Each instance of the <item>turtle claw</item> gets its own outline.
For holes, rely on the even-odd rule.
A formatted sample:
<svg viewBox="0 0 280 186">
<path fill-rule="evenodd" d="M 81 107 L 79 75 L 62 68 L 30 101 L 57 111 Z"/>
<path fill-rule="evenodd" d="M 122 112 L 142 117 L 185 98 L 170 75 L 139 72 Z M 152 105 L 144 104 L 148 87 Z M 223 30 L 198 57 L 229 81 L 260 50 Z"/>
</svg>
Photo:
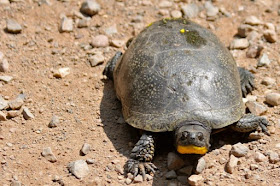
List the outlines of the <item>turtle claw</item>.
<svg viewBox="0 0 280 186">
<path fill-rule="evenodd" d="M 127 162 L 127 170 L 126 168 L 127 173 L 131 173 L 133 175 L 133 179 L 140 174 L 142 175 L 144 182 L 146 179 L 146 174 L 153 173 L 155 173 L 158 169 L 153 163 L 149 162 L 142 162 L 137 160 L 131 159 L 130 158 Z"/>
<path fill-rule="evenodd" d="M 245 97 L 251 92 L 252 92 L 255 87 L 254 82 L 254 75 L 252 73 L 247 70 L 243 68 L 239 67 L 238 70 L 239 70 L 240 78 L 241 88 L 243 97 Z"/>
</svg>

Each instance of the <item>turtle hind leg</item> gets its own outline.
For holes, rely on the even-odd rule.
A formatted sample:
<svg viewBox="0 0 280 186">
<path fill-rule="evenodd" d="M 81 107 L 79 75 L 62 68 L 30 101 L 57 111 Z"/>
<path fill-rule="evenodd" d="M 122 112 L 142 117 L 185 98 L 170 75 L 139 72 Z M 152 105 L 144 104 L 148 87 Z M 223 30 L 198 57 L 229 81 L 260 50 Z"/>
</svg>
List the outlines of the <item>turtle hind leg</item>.
<svg viewBox="0 0 280 186">
<path fill-rule="evenodd" d="M 126 164 L 126 172 L 128 173 L 132 173 L 135 178 L 139 173 L 143 176 L 143 180 L 147 179 L 146 178 L 146 173 L 155 172 L 158 168 L 152 163 L 151 162 L 153 158 L 154 154 L 154 137 L 152 134 L 144 133 L 134 147 L 131 152 L 130 157 Z"/>
<path fill-rule="evenodd" d="M 118 53 L 117 51 L 113 58 L 111 58 L 111 60 L 107 63 L 103 72 L 103 75 L 106 75 L 109 79 L 113 80 L 113 72 L 116 65 L 116 64 L 121 57 L 122 56 L 122 52 L 118 51 Z"/>
<path fill-rule="evenodd" d="M 265 134 L 270 135 L 268 131 L 267 127 L 269 123 L 268 122 L 264 117 L 256 116 L 252 114 L 246 114 L 235 124 L 231 125 L 231 128 L 236 131 L 241 132 L 250 132 L 256 130 L 259 126 Z"/>
<path fill-rule="evenodd" d="M 245 96 L 250 93 L 255 88 L 254 83 L 254 75 L 252 73 L 245 69 L 241 67 L 238 67 L 240 77 L 240 81 L 242 93 L 243 97 L 247 97 Z"/>
</svg>

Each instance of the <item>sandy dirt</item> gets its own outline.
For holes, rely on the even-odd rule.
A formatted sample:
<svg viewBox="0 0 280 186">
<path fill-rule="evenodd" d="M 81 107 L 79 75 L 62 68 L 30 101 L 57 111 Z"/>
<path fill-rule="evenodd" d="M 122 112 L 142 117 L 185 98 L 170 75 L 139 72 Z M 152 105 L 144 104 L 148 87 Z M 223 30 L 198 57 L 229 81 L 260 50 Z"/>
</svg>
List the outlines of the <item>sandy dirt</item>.
<svg viewBox="0 0 280 186">
<path fill-rule="evenodd" d="M 143 1 L 131 0 L 111 0 L 97 1 L 101 6 L 101 10 L 89 19 L 88 26 L 84 28 L 76 28 L 78 19 L 75 15 L 79 10 L 83 1 L 65 1 L 49 0 L 50 4 L 38 4 L 45 1 L 20 0 L 4 5 L 0 5 L 0 49 L 9 63 L 9 70 L 5 72 L 0 72 L 0 76 L 12 76 L 13 80 L 7 83 L 0 82 L 0 95 L 9 101 L 14 100 L 21 93 L 26 95 L 24 106 L 29 108 L 35 119 L 25 120 L 22 115 L 0 122 L 0 184 L 4 186 L 17 183 L 25 185 L 125 185 L 125 176 L 114 170 L 116 165 L 123 167 L 129 157 L 130 151 L 139 138 L 138 132 L 123 121 L 120 102 L 116 98 L 112 82 L 106 79 L 102 74 L 105 64 L 118 50 L 125 51 L 125 44 L 120 48 L 109 46 L 97 48 L 92 48 L 90 44 L 93 37 L 103 33 L 111 40 L 117 39 L 125 42 L 130 38 L 136 35 L 151 22 L 167 17 L 172 10 L 181 10 L 181 6 L 192 2 L 203 7 L 205 1 L 171 1 L 171 7 L 161 8 L 158 0 Z M 271 106 L 265 103 L 265 95 L 270 92 L 280 93 L 279 39 L 274 43 L 267 42 L 262 36 L 259 40 L 264 49 L 261 54 L 266 53 L 272 62 L 267 66 L 257 68 L 258 58 L 249 58 L 245 56 L 248 49 L 232 51 L 238 65 L 244 67 L 255 73 L 256 88 L 251 94 L 257 97 L 257 102 L 263 105 L 268 111 L 261 114 L 268 119 L 271 125 L 272 136 L 264 136 L 261 140 L 251 141 L 247 139 L 248 135 L 234 133 L 227 131 L 212 136 L 213 150 L 204 156 L 207 166 L 201 174 L 203 179 L 198 185 L 280 185 L 280 162 L 272 163 L 267 160 L 263 162 L 255 162 L 254 157 L 255 152 L 260 152 L 269 158 L 269 150 L 280 154 L 280 106 Z M 219 8 L 223 7 L 231 16 L 227 17 L 220 12 L 214 21 L 207 20 L 205 8 L 192 20 L 212 30 L 228 48 L 237 33 L 238 27 L 244 20 L 248 16 L 254 15 L 264 23 L 272 23 L 276 28 L 278 36 L 280 28 L 278 10 L 280 1 L 264 0 L 234 0 L 215 0 L 212 4 Z M 174 152 L 172 134 L 164 134 L 159 140 L 154 163 L 159 169 L 153 180 L 131 184 L 140 185 L 187 185 L 187 177 L 182 177 L 186 181 L 166 180 L 164 175 L 168 172 L 167 165 L 167 155 L 170 151 Z M 243 142 L 250 150 L 246 156 L 239 158 L 239 163 L 232 174 L 225 172 L 225 165 L 229 158 L 229 153 L 232 144 Z M 90 172 L 82 179 L 78 179 L 68 172 L 67 166 L 71 161 L 93 159 L 94 163 L 88 165 Z M 74 27 L 71 33 L 59 33 L 59 27 L 63 14 L 74 20 Z M 20 34 L 11 34 L 5 31 L 7 19 L 14 19 L 23 27 Z M 88 60 L 93 53 L 101 53 L 105 59 L 103 63 L 92 68 Z M 57 159 L 53 164 L 40 155 L 45 147 L 51 147 L 53 153 Z M 53 77 L 54 71 L 64 67 L 70 68 L 70 74 L 62 78 Z M 49 129 L 48 125 L 53 115 L 59 116 L 60 121 L 57 127 Z M 84 143 L 91 144 L 91 151 L 85 156 L 81 156 L 80 151 Z M 264 77 L 273 78 L 276 82 L 268 86 L 261 83 Z M 106 33 L 106 29 L 113 26 L 117 28 L 117 32 L 111 35 Z M 191 155 L 181 157 L 189 164 L 193 164 Z M 261 36 L 264 29 L 263 25 L 255 26 Z M 251 168 L 251 164 L 256 164 L 258 168 Z M 54 181 L 54 177 L 59 177 L 58 181 Z M 161 15 L 166 11 L 168 15 Z"/>
</svg>

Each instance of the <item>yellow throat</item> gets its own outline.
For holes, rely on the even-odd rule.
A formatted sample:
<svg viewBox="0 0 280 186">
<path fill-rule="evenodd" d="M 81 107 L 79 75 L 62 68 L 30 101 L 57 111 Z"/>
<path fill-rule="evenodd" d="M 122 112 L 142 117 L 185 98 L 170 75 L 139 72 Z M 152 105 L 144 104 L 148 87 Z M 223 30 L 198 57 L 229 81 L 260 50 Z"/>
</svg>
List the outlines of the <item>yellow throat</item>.
<svg viewBox="0 0 280 186">
<path fill-rule="evenodd" d="M 177 147 L 177 151 L 181 154 L 204 154 L 208 151 L 206 147 L 200 147 L 192 145 L 184 146 L 182 146 L 178 145 Z"/>
</svg>

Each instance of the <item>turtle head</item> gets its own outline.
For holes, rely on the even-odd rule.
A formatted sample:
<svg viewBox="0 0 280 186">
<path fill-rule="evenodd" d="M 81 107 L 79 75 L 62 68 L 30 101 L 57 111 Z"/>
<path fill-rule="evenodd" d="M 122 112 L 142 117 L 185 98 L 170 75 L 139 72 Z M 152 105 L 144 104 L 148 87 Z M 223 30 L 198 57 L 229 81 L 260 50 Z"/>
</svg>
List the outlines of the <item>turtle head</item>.
<svg viewBox="0 0 280 186">
<path fill-rule="evenodd" d="M 210 137 L 211 129 L 207 127 L 201 123 L 197 122 L 182 122 L 184 123 L 180 123 L 175 131 L 175 143 L 177 151 L 181 154 L 205 154 L 209 149 L 210 145 L 209 140 L 210 142 Z"/>
</svg>

